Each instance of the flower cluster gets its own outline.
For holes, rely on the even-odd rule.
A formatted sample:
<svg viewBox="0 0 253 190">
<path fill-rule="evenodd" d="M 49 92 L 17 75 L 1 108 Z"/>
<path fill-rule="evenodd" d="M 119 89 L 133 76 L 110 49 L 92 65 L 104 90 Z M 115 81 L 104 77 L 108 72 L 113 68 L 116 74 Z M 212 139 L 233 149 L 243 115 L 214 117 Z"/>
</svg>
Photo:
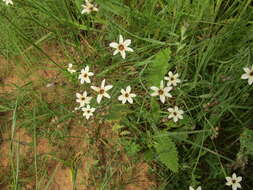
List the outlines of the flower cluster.
<svg viewBox="0 0 253 190">
<path fill-rule="evenodd" d="M 164 86 L 164 80 L 160 81 L 160 87 L 154 87 L 156 86 L 149 87 L 155 92 L 151 93 L 151 96 L 159 96 L 161 102 L 164 104 L 166 100 L 166 98 L 172 98 L 172 96 L 170 92 L 173 88 L 174 87 L 176 87 L 178 83 L 181 83 L 181 80 L 179 79 L 179 75 L 178 73 L 174 74 L 170 71 L 169 70 L 168 74 L 169 75 L 163 78 L 168 81 L 167 84 L 167 86 Z M 184 111 L 179 109 L 178 106 L 173 107 L 175 108 L 169 108 L 167 109 L 169 112 L 170 113 L 168 117 L 169 119 L 173 119 L 174 122 L 176 122 L 180 119 L 184 119 L 183 118 Z"/>
<path fill-rule="evenodd" d="M 88 92 L 84 91 L 83 93 L 76 93 L 76 101 L 79 105 L 79 107 L 76 107 L 75 110 L 82 110 L 83 112 L 83 116 L 88 120 L 92 115 L 93 117 L 93 112 L 95 112 L 96 108 L 91 107 L 90 105 L 92 98 L 91 96 L 88 96 Z M 110 99 L 111 97 L 108 92 L 109 90 L 113 88 L 113 85 L 106 85 L 106 81 L 107 80 L 103 79 L 100 86 L 95 86 L 91 85 L 90 88 L 97 93 L 97 97 L 96 100 L 99 105 L 104 97 Z M 121 89 L 121 94 L 122 95 L 118 96 L 118 100 L 122 102 L 122 104 L 128 103 L 133 104 L 133 100 L 136 96 L 136 94 L 132 93 L 131 92 L 131 86 L 127 86 L 126 89 Z M 90 77 L 94 76 L 94 73 L 90 71 L 89 65 L 85 67 L 85 68 L 81 70 L 79 75 L 78 78 L 79 79 L 81 84 L 85 83 L 89 84 L 91 83 L 91 79 Z M 71 74 L 73 74 L 77 72 L 74 68 L 73 70 L 73 64 L 69 63 L 68 66 L 67 71 Z"/>
<path fill-rule="evenodd" d="M 162 80 L 159 87 L 151 86 L 151 90 L 155 91 L 150 96 L 159 96 L 162 103 L 165 103 L 166 98 L 172 98 L 170 92 L 173 88 L 177 86 L 178 83 L 181 83 L 178 73 L 174 74 L 170 71 L 169 71 L 167 76 L 164 78 L 167 82 L 167 86 L 164 86 L 164 81 Z M 76 102 L 80 104 L 75 110 L 82 110 L 84 115 L 88 120 L 92 116 L 95 109 L 90 107 L 90 102 L 92 98 L 87 95 L 87 90 L 82 93 L 84 94 L 76 93 L 76 98 L 77 96 Z M 102 101 L 103 97 L 110 99 L 111 97 L 107 91 L 113 88 L 113 85 L 105 85 L 106 80 L 104 79 L 101 83 L 100 87 L 91 85 L 90 88 L 98 94 L 96 99 L 98 104 Z M 132 42 L 128 39 L 124 41 L 121 34 L 119 37 L 119 45 L 115 42 L 110 43 L 110 46 L 117 48 L 115 55 L 119 52 L 121 53 L 123 59 L 125 59 L 125 51 L 129 50 L 127 46 Z M 128 103 L 133 104 L 133 100 L 137 95 L 131 92 L 131 86 L 127 86 L 126 89 L 121 89 L 121 95 L 117 97 L 119 101 L 120 101 L 124 104 Z M 90 71 L 89 65 L 80 71 L 78 78 L 81 84 L 86 83 L 90 85 L 91 81 L 90 77 L 94 76 L 94 73 Z M 173 108 L 169 108 L 167 109 L 169 113 L 168 119 L 173 119 L 174 123 L 183 118 L 184 111 L 180 110 L 177 105 Z M 67 69 L 71 74 L 76 73 L 76 69 L 73 69 L 73 66 L 70 62 Z M 125 46 L 122 48 L 118 46 Z M 130 48 L 132 52 L 134 50 Z M 83 107 L 86 106 L 88 107 Z"/>
</svg>

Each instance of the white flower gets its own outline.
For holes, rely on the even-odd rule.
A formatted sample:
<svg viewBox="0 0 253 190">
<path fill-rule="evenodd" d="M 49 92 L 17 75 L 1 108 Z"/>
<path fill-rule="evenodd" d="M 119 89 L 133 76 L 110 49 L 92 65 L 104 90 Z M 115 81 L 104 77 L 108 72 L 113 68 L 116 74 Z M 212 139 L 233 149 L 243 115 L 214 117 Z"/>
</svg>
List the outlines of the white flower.
<svg viewBox="0 0 253 190">
<path fill-rule="evenodd" d="M 10 5 L 9 4 L 13 5 L 13 1 L 11 0 L 3 0 L 3 3 L 4 1 L 6 5 Z"/>
<path fill-rule="evenodd" d="M 119 43 L 113 42 L 109 44 L 109 46 L 116 49 L 113 53 L 113 55 L 115 55 L 119 53 L 119 51 L 123 59 L 125 59 L 126 55 L 126 51 L 128 51 L 133 52 L 134 50 L 132 48 L 128 47 L 131 43 L 131 41 L 132 40 L 128 39 L 124 41 L 122 35 L 119 35 Z"/>
<path fill-rule="evenodd" d="M 82 85 L 85 81 L 87 83 L 91 83 L 91 82 L 89 77 L 94 75 L 94 73 L 93 72 L 89 72 L 89 66 L 86 66 L 84 70 L 83 68 L 81 71 L 81 73 L 78 78 L 78 80 L 79 78 Z"/>
<path fill-rule="evenodd" d="M 92 115 L 93 117 L 93 113 L 95 110 L 95 108 L 91 108 L 90 105 L 87 105 L 87 107 L 83 107 L 82 109 L 83 113 L 83 116 L 86 117 L 87 121 Z"/>
<path fill-rule="evenodd" d="M 227 186 L 232 186 L 232 190 L 237 190 L 237 188 L 241 188 L 240 182 L 242 181 L 242 177 L 240 176 L 237 177 L 235 173 L 234 174 L 233 172 L 232 177 L 226 177 L 227 182 L 226 183 Z"/>
<path fill-rule="evenodd" d="M 248 84 L 251 85 L 253 84 L 253 64 L 251 68 L 250 67 L 246 67 L 242 69 L 246 72 L 246 73 L 241 76 L 241 79 L 248 79 Z"/>
<path fill-rule="evenodd" d="M 86 104 L 89 104 L 92 98 L 92 97 L 87 96 L 87 92 L 85 91 L 82 93 L 84 94 L 76 93 L 76 98 L 77 96 L 76 102 L 80 103 L 80 107 L 82 107 Z"/>
<path fill-rule="evenodd" d="M 150 87 L 150 88 L 155 91 L 150 95 L 153 96 L 160 96 L 160 99 L 162 103 L 166 103 L 165 102 L 166 97 L 172 97 L 172 95 L 168 92 L 172 90 L 172 87 L 170 86 L 168 86 L 164 88 L 164 84 L 162 80 L 160 83 L 160 88 L 154 86 Z"/>
<path fill-rule="evenodd" d="M 122 96 L 121 94 L 118 98 L 119 101 L 122 101 L 123 105 L 124 104 L 128 101 L 131 105 L 133 102 L 133 98 L 137 96 L 135 95 L 137 94 L 131 93 L 131 87 L 129 86 L 127 86 L 126 90 L 122 89 L 121 88 L 121 92 Z"/>
<path fill-rule="evenodd" d="M 114 86 L 110 85 L 105 86 L 105 79 L 104 79 L 101 84 L 101 87 L 99 87 L 91 86 L 92 89 L 98 93 L 97 100 L 98 103 L 100 103 L 100 101 L 101 101 L 103 97 L 110 98 L 110 96 L 106 91 L 110 90 L 110 89 Z"/>
<path fill-rule="evenodd" d="M 181 82 L 182 81 L 178 78 L 179 76 L 179 75 L 177 72 L 175 75 L 170 71 L 169 70 L 168 77 L 165 77 L 165 80 L 168 80 L 167 86 L 173 86 L 171 85 L 176 86 L 178 85 L 176 84 Z"/>
<path fill-rule="evenodd" d="M 183 116 L 182 116 L 184 113 L 184 111 L 180 110 L 179 109 L 176 105 L 174 108 L 170 108 L 166 109 L 170 112 L 170 115 L 168 117 L 169 119 L 173 118 L 173 121 L 176 122 L 180 119 L 183 119 Z"/>
<path fill-rule="evenodd" d="M 93 11 L 96 11 L 97 13 L 98 9 L 98 8 L 88 0 L 85 0 L 85 5 L 81 5 L 83 9 L 81 12 L 81 14 L 85 14 L 85 13 L 89 14 Z"/>
<path fill-rule="evenodd" d="M 67 71 L 68 69 L 68 73 L 69 71 L 71 74 L 76 72 L 76 70 L 72 69 L 73 66 L 70 62 L 68 65 Z"/>
<path fill-rule="evenodd" d="M 193 190 L 195 189 L 191 186 L 190 185 L 189 190 Z M 201 186 L 197 187 L 197 189 L 195 190 L 201 190 Z"/>
</svg>

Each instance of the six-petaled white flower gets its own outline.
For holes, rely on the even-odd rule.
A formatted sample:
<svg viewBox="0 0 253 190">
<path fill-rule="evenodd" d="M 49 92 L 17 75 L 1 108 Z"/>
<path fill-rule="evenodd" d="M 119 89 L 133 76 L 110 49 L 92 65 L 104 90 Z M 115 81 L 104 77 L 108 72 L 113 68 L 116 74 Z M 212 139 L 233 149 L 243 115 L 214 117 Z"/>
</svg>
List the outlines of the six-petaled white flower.
<svg viewBox="0 0 253 190">
<path fill-rule="evenodd" d="M 6 5 L 10 5 L 9 4 L 13 5 L 13 1 L 11 0 L 3 0 L 3 3 L 4 1 Z"/>
<path fill-rule="evenodd" d="M 103 97 L 109 98 L 111 97 L 106 91 L 110 90 L 110 89 L 114 86 L 110 85 L 105 86 L 105 79 L 104 79 L 101 84 L 101 87 L 91 86 L 92 89 L 98 93 L 97 100 L 98 103 L 100 103 Z"/>
<path fill-rule="evenodd" d="M 115 55 L 119 53 L 119 51 L 123 59 L 125 59 L 126 55 L 126 51 L 134 52 L 133 51 L 133 49 L 129 47 L 127 47 L 131 44 L 131 40 L 129 39 L 128 39 L 124 41 L 122 35 L 119 35 L 119 43 L 113 42 L 109 44 L 109 46 L 116 49 L 113 53 L 113 55 Z"/>
<path fill-rule="evenodd" d="M 182 116 L 184 113 L 184 111 L 180 110 L 179 109 L 176 105 L 174 108 L 168 108 L 168 110 L 170 113 L 171 114 L 167 117 L 170 119 L 172 118 L 174 122 L 176 122 L 180 119 L 183 119 L 183 116 Z"/>
<path fill-rule="evenodd" d="M 191 186 L 190 185 L 189 190 L 193 190 L 195 189 Z M 201 186 L 197 187 L 197 189 L 195 190 L 201 190 Z"/>
<path fill-rule="evenodd" d="M 89 14 L 93 11 L 96 11 L 97 13 L 98 9 L 96 6 L 97 5 L 92 4 L 89 0 L 85 0 L 85 5 L 82 5 L 83 11 L 82 9 L 81 14 L 87 14 L 85 13 Z"/>
<path fill-rule="evenodd" d="M 90 105 L 86 105 L 88 106 L 82 108 L 84 118 L 85 116 L 87 120 L 92 116 L 93 116 L 93 112 L 95 111 L 95 108 L 91 108 Z"/>
<path fill-rule="evenodd" d="M 128 101 L 131 105 L 133 102 L 133 98 L 137 96 L 135 95 L 137 94 L 131 93 L 131 87 L 129 86 L 127 86 L 126 90 L 122 89 L 121 90 L 121 94 L 118 98 L 119 101 L 122 101 L 123 105 L 124 104 Z"/>
<path fill-rule="evenodd" d="M 164 87 L 164 84 L 162 80 L 160 83 L 160 88 L 154 86 L 150 87 L 154 92 L 150 95 L 153 96 L 160 96 L 160 99 L 162 103 L 165 103 L 166 97 L 172 97 L 172 95 L 168 92 L 172 90 L 172 87 L 170 86 Z"/>
<path fill-rule="evenodd" d="M 80 107 L 82 107 L 86 104 L 90 104 L 90 102 L 92 98 L 92 97 L 87 96 L 87 92 L 85 91 L 82 93 L 84 94 L 76 93 L 76 98 L 77 96 L 76 102 L 80 103 Z"/>
<path fill-rule="evenodd" d="M 250 69 L 250 67 L 246 67 L 242 69 L 245 71 L 245 75 L 244 73 L 241 77 L 241 79 L 248 79 L 248 84 L 251 85 L 253 84 L 253 64 Z"/>
<path fill-rule="evenodd" d="M 70 62 L 68 65 L 67 71 L 68 69 L 68 73 L 69 71 L 71 74 L 76 72 L 76 70 L 72 69 L 73 66 Z"/>
<path fill-rule="evenodd" d="M 80 73 L 79 78 L 82 85 L 84 82 L 89 83 L 91 83 L 91 81 L 89 77 L 94 75 L 94 73 L 93 72 L 89 72 L 89 66 L 86 66 L 84 70 L 83 68 L 81 71 L 81 75 Z"/>
<path fill-rule="evenodd" d="M 237 177 L 235 173 L 234 174 L 233 172 L 232 177 L 226 177 L 227 182 L 226 183 L 227 186 L 232 186 L 232 190 L 237 190 L 237 188 L 241 188 L 240 182 L 242 181 L 242 177 L 240 176 Z"/>
<path fill-rule="evenodd" d="M 167 86 L 177 86 L 177 83 L 180 83 L 182 81 L 178 78 L 179 76 L 179 75 L 177 72 L 175 75 L 170 71 L 169 70 L 168 76 L 164 77 L 166 78 L 164 79 L 168 81 Z"/>
</svg>

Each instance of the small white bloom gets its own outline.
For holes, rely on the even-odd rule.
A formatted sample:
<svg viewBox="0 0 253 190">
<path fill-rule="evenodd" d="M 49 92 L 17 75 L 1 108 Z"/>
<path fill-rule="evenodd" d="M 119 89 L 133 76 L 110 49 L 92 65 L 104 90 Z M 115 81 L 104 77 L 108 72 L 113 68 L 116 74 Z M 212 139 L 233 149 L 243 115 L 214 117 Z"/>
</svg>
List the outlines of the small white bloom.
<svg viewBox="0 0 253 190">
<path fill-rule="evenodd" d="M 119 35 L 119 43 L 113 42 L 109 44 L 109 46 L 116 49 L 113 53 L 113 55 L 115 55 L 119 53 L 119 51 L 123 59 L 125 59 L 126 55 L 126 51 L 128 51 L 133 52 L 134 50 L 132 48 L 128 47 L 131 43 L 131 41 L 132 40 L 128 39 L 124 41 L 122 35 Z"/>
<path fill-rule="evenodd" d="M 175 75 L 170 71 L 169 70 L 168 76 L 165 77 L 165 80 L 168 80 L 167 86 L 173 86 L 171 85 L 176 86 L 178 85 L 176 84 L 181 82 L 182 81 L 178 78 L 179 76 L 179 75 L 177 72 Z"/>
<path fill-rule="evenodd" d="M 76 70 L 72 69 L 73 66 L 70 62 L 68 65 L 67 71 L 68 69 L 68 73 L 69 71 L 71 74 L 76 72 Z"/>
<path fill-rule="evenodd" d="M 81 5 L 83 9 L 81 12 L 81 14 L 87 14 L 85 13 L 89 14 L 93 11 L 96 11 L 97 13 L 98 9 L 96 6 L 97 5 L 92 4 L 89 0 L 85 0 L 85 5 Z"/>
<path fill-rule="evenodd" d="M 170 112 L 170 115 L 168 117 L 169 119 L 173 118 L 173 121 L 176 122 L 180 119 L 183 119 L 183 116 L 182 116 L 184 113 L 184 111 L 180 110 L 179 109 L 176 105 L 174 108 L 170 108 L 166 109 Z"/>
<path fill-rule="evenodd" d="M 193 190 L 195 189 L 191 186 L 190 185 L 189 190 Z M 197 189 L 195 190 L 201 190 L 201 186 L 197 187 Z"/>
<path fill-rule="evenodd" d="M 103 97 L 109 98 L 111 97 L 106 91 L 110 90 L 110 89 L 114 86 L 110 85 L 105 86 L 105 79 L 104 79 L 101 84 L 101 87 L 99 87 L 91 86 L 92 89 L 98 93 L 97 100 L 98 103 L 100 103 Z"/>
<path fill-rule="evenodd" d="M 250 67 L 246 67 L 242 69 L 245 71 L 245 75 L 244 73 L 241 77 L 241 79 L 248 79 L 248 84 L 251 85 L 253 84 L 253 64 L 251 68 Z"/>
<path fill-rule="evenodd" d="M 127 86 L 126 90 L 122 89 L 121 88 L 121 92 L 122 96 L 121 94 L 118 98 L 119 101 L 122 101 L 123 105 L 124 104 L 128 101 L 131 105 L 133 102 L 133 98 L 137 96 L 135 95 L 137 94 L 131 93 L 131 87 L 129 86 Z"/>
<path fill-rule="evenodd" d="M 94 75 L 94 73 L 93 72 L 89 72 L 89 66 L 86 66 L 84 70 L 83 68 L 81 71 L 81 73 L 78 78 L 78 80 L 79 78 L 82 85 L 84 82 L 89 83 L 91 83 L 91 81 L 89 77 Z"/>
<path fill-rule="evenodd" d="M 227 182 L 226 183 L 227 186 L 232 186 L 232 190 L 237 190 L 237 188 L 241 188 L 240 182 L 242 181 L 242 177 L 240 176 L 237 177 L 235 173 L 234 174 L 233 172 L 232 177 L 226 177 Z"/>
<path fill-rule="evenodd" d="M 154 86 L 150 87 L 154 92 L 150 95 L 153 96 L 160 96 L 160 99 L 162 103 L 165 103 L 166 97 L 170 97 L 171 99 L 172 95 L 168 92 L 172 90 L 172 87 L 170 86 L 164 87 L 164 84 L 162 80 L 160 83 L 160 88 Z"/>
<path fill-rule="evenodd" d="M 90 104 L 90 102 L 92 98 L 92 97 L 87 96 L 87 92 L 85 91 L 82 93 L 84 94 L 76 93 L 76 98 L 77 96 L 76 102 L 80 103 L 80 107 L 82 107 L 86 104 Z"/>
<path fill-rule="evenodd" d="M 91 108 L 90 105 L 87 105 L 87 107 L 83 107 L 82 109 L 83 113 L 83 116 L 86 117 L 87 121 L 92 115 L 93 117 L 93 113 L 95 110 L 95 108 Z"/>
<path fill-rule="evenodd" d="M 4 1 L 6 5 L 10 5 L 9 4 L 13 5 L 13 1 L 11 0 L 3 0 L 3 3 Z"/>
</svg>

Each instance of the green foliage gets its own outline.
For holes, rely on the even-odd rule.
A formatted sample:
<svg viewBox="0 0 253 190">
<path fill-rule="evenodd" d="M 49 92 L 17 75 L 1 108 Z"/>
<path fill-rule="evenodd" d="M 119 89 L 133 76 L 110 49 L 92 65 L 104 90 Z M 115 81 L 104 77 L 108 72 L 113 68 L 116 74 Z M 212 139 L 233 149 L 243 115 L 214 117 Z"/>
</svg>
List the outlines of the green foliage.
<svg viewBox="0 0 253 190">
<path fill-rule="evenodd" d="M 129 113 L 131 112 L 126 105 L 118 104 L 112 104 L 114 105 L 110 106 L 109 112 L 105 117 L 106 120 L 120 120 Z"/>
<path fill-rule="evenodd" d="M 163 49 L 156 54 L 153 60 L 149 63 L 147 67 L 147 71 L 145 77 L 149 86 L 158 86 L 160 85 L 160 81 L 163 80 L 164 76 L 166 75 L 169 68 L 169 62 L 171 54 L 171 52 L 170 48 L 165 48 L 167 49 Z"/>
<path fill-rule="evenodd" d="M 167 134 L 167 132 L 158 132 L 160 133 L 156 133 L 156 134 L 154 137 L 155 142 L 154 147 L 158 156 L 158 159 L 169 169 L 174 172 L 178 172 L 179 166 L 178 152 L 175 144 Z"/>
<path fill-rule="evenodd" d="M 137 145 L 134 141 L 127 140 L 123 140 L 122 143 L 125 149 L 127 154 L 132 157 L 133 156 L 135 156 L 139 151 L 140 153 L 141 147 L 138 143 Z"/>
<path fill-rule="evenodd" d="M 152 98 L 151 101 L 151 110 L 150 115 L 152 119 L 153 124 L 157 124 L 160 120 L 160 106 L 156 99 Z"/>
<path fill-rule="evenodd" d="M 240 137 L 240 153 L 244 153 L 242 154 L 253 156 L 253 130 L 252 130 L 245 128 L 243 132 Z"/>
</svg>

